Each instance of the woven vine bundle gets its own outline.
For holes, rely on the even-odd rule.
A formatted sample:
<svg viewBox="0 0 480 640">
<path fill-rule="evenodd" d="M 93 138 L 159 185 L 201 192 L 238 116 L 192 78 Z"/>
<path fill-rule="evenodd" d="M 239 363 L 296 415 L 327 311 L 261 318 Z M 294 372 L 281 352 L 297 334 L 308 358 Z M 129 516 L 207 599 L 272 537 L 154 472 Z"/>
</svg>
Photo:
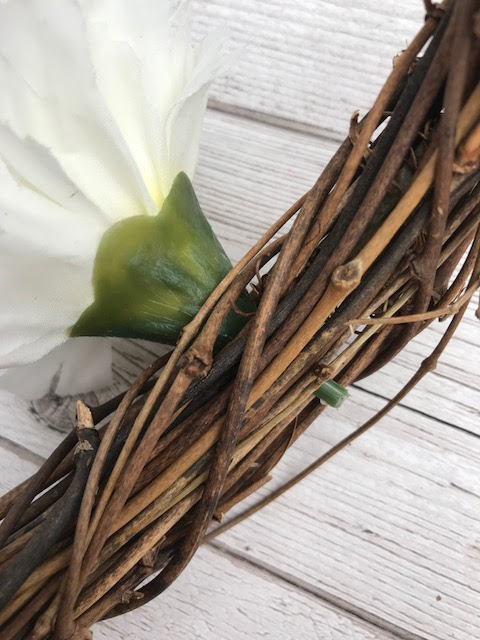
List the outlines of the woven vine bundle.
<svg viewBox="0 0 480 640">
<path fill-rule="evenodd" d="M 385 366 L 417 334 L 438 319 L 446 320 L 444 337 L 409 382 L 381 412 L 340 442 L 301 474 L 306 475 L 377 422 L 437 363 L 480 283 L 480 2 L 467 0 L 427 6 L 426 22 L 413 41 L 395 60 L 393 68 L 369 113 L 361 121 L 351 120 L 349 134 L 309 192 L 300 198 L 254 246 L 219 285 L 190 324 L 185 327 L 176 348 L 150 365 L 125 394 L 95 408 L 79 403 L 77 425 L 34 476 L 0 499 L 0 636 L 4 640 L 15 638 L 88 638 L 93 623 L 135 609 L 162 593 L 188 564 L 199 546 L 240 518 L 218 525 L 229 509 L 266 482 L 282 455 L 324 410 L 330 411 L 315 394 L 330 380 L 345 387 Z M 247 287 L 258 305 L 239 334 L 219 351 L 215 346 L 224 318 L 231 310 L 241 313 L 235 302 Z"/>
</svg>

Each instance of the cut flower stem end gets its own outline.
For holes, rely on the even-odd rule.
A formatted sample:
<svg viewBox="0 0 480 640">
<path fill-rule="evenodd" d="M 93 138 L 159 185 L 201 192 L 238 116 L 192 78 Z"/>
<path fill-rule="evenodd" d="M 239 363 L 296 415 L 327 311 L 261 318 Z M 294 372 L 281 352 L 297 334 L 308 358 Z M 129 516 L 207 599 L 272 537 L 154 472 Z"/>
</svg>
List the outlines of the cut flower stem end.
<svg viewBox="0 0 480 640">
<path fill-rule="evenodd" d="M 321 385 L 318 390 L 314 392 L 314 396 L 320 399 L 321 403 L 337 409 L 340 408 L 344 401 L 349 395 L 347 389 L 334 381 L 330 380 Z"/>
</svg>

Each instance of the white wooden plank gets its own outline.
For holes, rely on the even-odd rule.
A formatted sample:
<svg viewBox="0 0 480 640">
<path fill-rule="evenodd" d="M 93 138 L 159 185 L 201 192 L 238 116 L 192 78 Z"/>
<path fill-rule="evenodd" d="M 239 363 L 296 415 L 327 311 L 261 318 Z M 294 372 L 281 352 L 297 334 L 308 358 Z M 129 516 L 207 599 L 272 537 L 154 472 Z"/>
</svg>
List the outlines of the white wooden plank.
<svg viewBox="0 0 480 640">
<path fill-rule="evenodd" d="M 200 160 L 195 179 L 195 183 L 201 204 L 219 237 L 228 244 L 232 259 L 237 260 L 278 218 L 289 207 L 310 188 L 337 148 L 337 143 L 312 136 L 251 121 L 247 119 L 209 110 L 206 118 L 202 141 Z"/>
<path fill-rule="evenodd" d="M 0 494 L 2 495 L 22 482 L 36 471 L 41 461 L 29 452 L 22 451 L 20 447 L 16 447 L 3 441 L 0 434 L 0 459 L 1 463 L 0 480 Z"/>
<path fill-rule="evenodd" d="M 47 429 L 41 429 L 32 409 L 30 403 L 4 390 L 0 390 L 0 437 L 7 440 L 12 443 L 21 443 L 22 446 L 44 457 L 48 455 L 54 447 L 58 437 L 53 439 L 50 438 Z"/>
<path fill-rule="evenodd" d="M 150 640 L 154 638 L 167 638 L 171 640 L 249 640 L 256 638 L 282 640 L 315 639 L 330 640 L 388 640 L 394 636 L 333 608 L 317 598 L 233 558 L 228 557 L 210 548 L 203 548 L 198 553 L 194 561 L 174 585 L 157 600 L 126 616 L 99 624 L 94 627 L 95 638 L 104 638 L 110 640 Z"/>
<path fill-rule="evenodd" d="M 398 408 L 369 433 L 262 512 L 223 535 L 219 541 L 243 556 L 279 570 L 339 597 L 428 639 L 470 640 L 480 636 L 478 573 L 480 569 L 480 495 L 478 489 L 478 470 L 480 462 L 480 440 L 475 436 L 458 431 L 406 409 Z M 297 472 L 325 450 L 327 446 L 372 415 L 382 405 L 382 401 L 355 389 L 339 413 L 329 409 L 288 454 L 276 470 L 274 483 L 260 491 L 261 496 Z"/>
<path fill-rule="evenodd" d="M 422 380 L 416 388 L 410 392 L 402 404 L 443 421 L 480 435 L 480 347 L 477 342 L 480 335 L 480 323 L 471 323 L 463 322 L 459 330 L 442 356 L 435 371 Z M 422 333 L 414 340 L 395 359 L 376 374 L 359 382 L 358 387 L 391 399 L 416 370 L 423 359 L 430 354 L 440 339 L 441 332 L 445 331 L 448 323 L 436 323 L 432 327 Z M 474 303 L 469 308 L 470 318 L 474 317 Z"/>
<path fill-rule="evenodd" d="M 366 640 L 391 640 L 392 635 L 327 603 L 323 602 L 314 596 L 240 560 L 228 557 L 223 553 L 211 548 L 202 548 L 196 557 L 195 561 L 165 595 L 141 609 L 126 616 L 95 625 L 93 637 L 111 640 L 148 640 L 159 637 L 166 637 L 170 640 L 194 640 L 198 638 L 216 640 L 245 640 L 260 636 L 296 640 L 299 633 L 308 638 L 328 638 L 332 640 L 354 640 L 360 637 Z M 38 466 L 19 451 L 0 443 L 0 458 L 2 462 L 2 471 L 0 475 L 0 492 L 6 492 L 34 472 Z"/>
<path fill-rule="evenodd" d="M 227 32 L 230 49 L 239 52 L 227 75 L 216 82 L 211 91 L 211 103 L 219 108 L 248 114 L 252 117 L 318 132 L 336 138 L 346 133 L 351 113 L 358 108 L 363 114 L 371 105 L 390 69 L 393 56 L 401 50 L 423 24 L 424 8 L 421 0 L 385 0 L 380 3 L 369 0 L 360 0 L 356 2 L 323 0 L 196 0 L 194 4 L 196 33 L 202 35 L 217 27 Z"/>
</svg>

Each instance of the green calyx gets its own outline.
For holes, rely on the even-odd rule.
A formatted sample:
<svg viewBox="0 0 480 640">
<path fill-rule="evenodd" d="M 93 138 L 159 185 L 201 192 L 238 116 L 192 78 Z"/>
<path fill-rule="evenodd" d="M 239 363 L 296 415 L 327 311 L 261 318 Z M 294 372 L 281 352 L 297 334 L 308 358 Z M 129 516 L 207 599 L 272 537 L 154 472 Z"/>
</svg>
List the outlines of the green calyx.
<svg viewBox="0 0 480 640">
<path fill-rule="evenodd" d="M 176 178 L 160 212 L 155 216 L 137 216 L 121 220 L 106 231 L 101 240 L 95 260 L 93 274 L 94 301 L 82 314 L 71 330 L 71 336 L 100 336 L 140 338 L 174 345 L 181 329 L 190 322 L 209 295 L 231 269 L 232 265 L 203 214 L 188 176 L 182 172 Z M 246 318 L 231 311 L 225 321 L 218 340 L 223 343 L 233 338 L 245 323 Z M 245 291 L 236 303 L 240 310 L 248 312 L 256 308 Z"/>
</svg>

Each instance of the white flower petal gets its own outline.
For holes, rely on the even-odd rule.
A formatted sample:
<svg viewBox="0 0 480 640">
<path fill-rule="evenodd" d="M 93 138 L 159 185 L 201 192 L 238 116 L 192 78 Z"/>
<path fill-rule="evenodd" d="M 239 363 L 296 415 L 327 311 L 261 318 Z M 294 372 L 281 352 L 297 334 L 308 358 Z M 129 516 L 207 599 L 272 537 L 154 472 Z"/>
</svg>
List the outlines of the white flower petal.
<svg viewBox="0 0 480 640">
<path fill-rule="evenodd" d="M 67 210 L 26 185 L 17 183 L 4 163 L 0 161 L 0 368 L 28 363 L 43 356 L 66 339 L 68 328 L 74 324 L 82 312 L 93 300 L 91 277 L 96 248 L 105 227 L 104 222 L 86 214 L 84 218 L 78 213 Z"/>
<path fill-rule="evenodd" d="M 111 341 L 104 338 L 76 338 L 68 340 L 63 344 L 52 350 L 48 355 L 33 363 L 11 369 L 0 371 L 0 387 L 29 399 L 37 399 L 51 391 L 61 396 L 87 392 L 93 389 L 101 389 L 108 386 L 112 383 L 112 358 Z"/>
<path fill-rule="evenodd" d="M 0 121 L 7 124 L 20 137 L 30 137 L 49 148 L 73 183 L 113 221 L 127 216 L 154 212 L 155 208 L 136 164 L 97 88 L 91 62 L 86 28 L 82 14 L 75 0 L 16 0 L 0 5 L 0 84 L 2 91 L 0 106 Z"/>
<path fill-rule="evenodd" d="M 133 3 L 128 0 L 83 0 L 83 5 L 88 7 L 88 27 L 93 61 L 98 85 L 140 169 L 158 210 L 169 192 L 174 178 L 182 170 L 192 177 L 197 159 L 199 140 L 206 103 L 206 92 L 219 67 L 221 40 L 219 34 L 212 34 L 196 52 L 190 45 L 189 21 L 190 15 L 188 3 L 182 3 L 174 18 L 168 19 L 169 2 L 163 0 L 153 3 L 149 0 L 139 0 Z"/>
<path fill-rule="evenodd" d="M 30 245 L 20 245 L 20 241 L 16 242 L 14 247 L 10 242 L 3 242 L 4 236 L 0 236 L 0 288 L 2 303 L 0 307 L 0 368 L 20 365 L 36 360 L 67 339 L 69 327 L 75 323 L 81 313 L 93 298 L 85 265 L 59 261 L 40 251 L 34 251 Z"/>
<path fill-rule="evenodd" d="M 180 96 L 169 112 L 166 129 L 168 137 L 168 162 L 164 172 L 168 186 L 180 171 L 184 171 L 188 176 L 193 176 L 198 156 L 204 114 L 207 103 L 207 94 L 211 81 L 218 72 L 221 65 L 221 57 L 222 39 L 218 32 L 212 32 L 203 42 L 197 54 L 197 60 L 188 80 L 185 84 Z"/>
<path fill-rule="evenodd" d="M 211 37 L 195 52 L 190 45 L 188 2 L 181 3 L 172 22 L 169 0 L 1 0 L 0 11 L 0 251 L 0 368 L 14 367 L 2 375 L 0 383 L 41 394 L 48 390 L 52 376 L 59 372 L 57 393 L 89 390 L 103 384 L 110 375 L 111 344 L 88 339 L 93 350 L 67 338 L 69 329 L 93 301 L 92 270 L 99 241 L 106 229 L 117 220 L 140 214 L 156 214 L 180 170 L 193 177 L 208 86 L 218 68 L 219 37 Z"/>
<path fill-rule="evenodd" d="M 24 241 L 43 248 L 49 253 L 60 257 L 65 254 L 69 255 L 73 252 L 90 260 L 95 254 L 100 237 L 110 225 L 109 221 L 73 184 L 48 149 L 29 139 L 21 139 L 5 126 L 0 125 L 0 231 L 16 235 Z"/>
<path fill-rule="evenodd" d="M 113 381 L 112 366 L 112 341 L 107 338 L 80 338 L 69 339 L 60 349 L 62 353 L 62 365 L 57 385 L 55 391 L 58 395 L 69 395 L 91 391 L 92 389 L 99 390 L 111 385 Z"/>
<path fill-rule="evenodd" d="M 9 173 L 14 177 L 16 182 L 22 186 L 27 187 L 64 208 L 70 212 L 79 214 L 78 220 L 88 224 L 90 220 L 103 221 L 106 227 L 110 223 L 109 219 L 94 205 L 88 199 L 70 179 L 48 149 L 30 138 L 21 139 L 7 126 L 0 124 L 0 157 L 2 156 Z M 32 211 L 32 216 L 37 214 Z"/>
<path fill-rule="evenodd" d="M 4 370 L 0 370 L 0 388 L 4 389 L 26 399 L 33 400 L 40 398 L 47 394 L 50 390 L 52 381 L 60 366 L 60 362 L 55 349 L 46 356 L 32 363 Z"/>
</svg>

